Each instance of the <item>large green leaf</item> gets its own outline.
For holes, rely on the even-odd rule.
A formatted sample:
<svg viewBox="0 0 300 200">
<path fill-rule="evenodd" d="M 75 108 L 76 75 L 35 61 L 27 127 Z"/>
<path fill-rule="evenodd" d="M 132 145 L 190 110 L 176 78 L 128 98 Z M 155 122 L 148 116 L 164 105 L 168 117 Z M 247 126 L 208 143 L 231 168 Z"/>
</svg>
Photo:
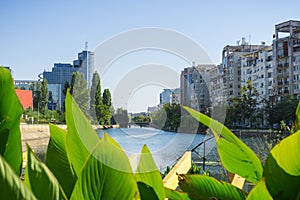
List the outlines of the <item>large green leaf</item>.
<svg viewBox="0 0 300 200">
<path fill-rule="evenodd" d="M 228 183 L 219 181 L 211 177 L 206 176 L 202 175 L 179 175 L 179 185 L 181 190 L 187 193 L 188 193 L 189 198 L 193 199 L 202 200 L 218 199 L 227 200 L 239 200 L 246 199 L 246 195 L 247 195 L 244 191 Z"/>
<path fill-rule="evenodd" d="M 77 181 L 71 197 L 71 199 L 132 199 L 139 196 L 138 191 L 136 180 L 134 176 L 127 156 L 125 153 L 117 143 L 105 133 L 103 139 L 98 142 L 83 168 L 82 172 Z"/>
<path fill-rule="evenodd" d="M 256 200 L 260 199 L 267 200 L 271 200 L 273 199 L 269 193 L 266 187 L 264 177 L 251 191 L 247 197 L 247 200 Z"/>
<path fill-rule="evenodd" d="M 50 129 L 50 138 L 48 146 L 46 160 L 46 164 L 48 167 L 56 177 L 59 182 L 64 190 L 67 197 L 70 197 L 73 189 L 75 185 L 77 178 L 72 169 L 67 155 L 65 143 L 66 139 L 67 132 L 52 124 L 49 125 Z"/>
<path fill-rule="evenodd" d="M 255 153 L 245 144 L 237 137 L 225 126 L 216 120 L 212 119 L 207 116 L 188 107 L 184 107 L 195 119 L 207 126 L 215 133 L 218 147 L 218 152 L 219 152 L 222 163 L 229 172 L 237 174 L 243 177 L 250 182 L 257 183 L 261 180 L 263 172 L 263 168 L 261 163 L 259 159 Z M 224 138 L 219 138 L 219 135 L 223 137 Z"/>
<path fill-rule="evenodd" d="M 48 200 L 61 199 L 67 199 L 58 181 L 52 173 L 47 167 L 44 163 L 39 160 L 32 151 L 30 147 L 27 144 L 27 164 L 25 173 L 24 178 L 24 182 L 27 187 L 31 189 L 31 190 L 38 199 Z"/>
<path fill-rule="evenodd" d="M 276 145 L 271 151 L 268 157 L 265 165 L 264 174 L 267 188 L 270 193 L 274 199 L 300 199 L 300 160 L 298 159 L 300 154 L 300 130 L 298 132 L 286 138 Z"/>
<path fill-rule="evenodd" d="M 190 200 L 190 199 L 187 193 L 182 192 L 174 190 L 168 189 L 170 188 L 165 188 L 166 199 L 167 197 L 170 200 Z"/>
<path fill-rule="evenodd" d="M 16 175 L 14 171 L 1 155 L 0 156 L 0 191 L 1 199 L 9 199 L 14 200 L 25 199 L 27 200 L 36 199 L 36 198 L 33 194 L 23 183 L 20 178 Z"/>
<path fill-rule="evenodd" d="M 66 120 L 68 128 L 68 133 L 66 137 L 66 146 L 68 157 L 75 172 L 78 177 L 80 173 L 86 160 L 99 140 L 98 136 L 86 117 L 84 115 L 77 104 L 68 91 L 66 97 L 65 101 L 66 107 Z"/>
<path fill-rule="evenodd" d="M 142 182 L 137 182 L 138 187 L 140 195 L 140 199 L 145 200 L 157 200 L 159 199 L 154 190 L 152 187 Z"/>
<path fill-rule="evenodd" d="M 21 174 L 22 160 L 21 139 L 19 125 L 22 112 L 22 107 L 16 94 L 14 88 L 12 78 L 10 72 L 6 68 L 0 67 L 0 153 L 5 159 L 9 165 L 13 168 L 15 172 L 19 175 Z"/>
<path fill-rule="evenodd" d="M 295 121 L 291 129 L 291 134 L 296 133 L 299 129 L 300 131 L 300 100 L 299 102 L 296 110 L 295 117 Z"/>
<path fill-rule="evenodd" d="M 155 192 L 159 200 L 160 199 L 164 199 L 165 197 L 164 188 L 161 175 L 159 170 L 158 170 L 156 165 L 152 157 L 151 153 L 146 145 L 144 145 L 141 152 L 140 156 L 140 160 L 136 171 L 136 178 L 137 182 L 142 182 L 151 187 Z"/>
</svg>

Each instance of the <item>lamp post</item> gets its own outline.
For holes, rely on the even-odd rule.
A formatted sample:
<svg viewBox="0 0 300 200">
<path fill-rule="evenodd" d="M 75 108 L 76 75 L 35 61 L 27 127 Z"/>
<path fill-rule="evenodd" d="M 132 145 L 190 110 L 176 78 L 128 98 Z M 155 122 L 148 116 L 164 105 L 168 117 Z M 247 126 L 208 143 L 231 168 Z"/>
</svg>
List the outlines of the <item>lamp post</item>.
<svg viewBox="0 0 300 200">
<path fill-rule="evenodd" d="M 39 123 L 39 101 L 38 103 L 38 125 Z"/>
</svg>

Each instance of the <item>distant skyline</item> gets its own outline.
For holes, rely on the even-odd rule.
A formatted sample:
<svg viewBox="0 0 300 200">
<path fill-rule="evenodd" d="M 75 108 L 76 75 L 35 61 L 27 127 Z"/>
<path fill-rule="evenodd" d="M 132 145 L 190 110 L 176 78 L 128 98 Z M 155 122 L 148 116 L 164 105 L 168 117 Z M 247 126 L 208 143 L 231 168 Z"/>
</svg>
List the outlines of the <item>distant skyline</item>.
<svg viewBox="0 0 300 200">
<path fill-rule="evenodd" d="M 277 1 L 239 1 L 235 0 L 221 1 L 189 1 L 169 0 L 161 1 L 157 0 L 149 1 L 98 1 L 94 0 L 86 1 L 75 0 L 71 1 L 39 1 L 35 0 L 23 1 L 0 1 L 0 22 L 1 30 L 0 37 L 0 65 L 11 66 L 13 70 L 15 79 L 22 79 L 37 80 L 37 75 L 47 69 L 51 69 L 54 63 L 70 63 L 77 58 L 77 53 L 84 50 L 86 40 L 88 44 L 88 49 L 92 51 L 109 38 L 124 32 L 143 27 L 157 27 L 176 31 L 194 40 L 205 50 L 215 64 L 221 64 L 221 52 L 223 47 L 229 44 L 233 45 L 243 37 L 252 44 L 259 44 L 263 41 L 270 46 L 274 32 L 274 25 L 289 20 L 300 20 L 300 2 L 295 0 Z M 127 58 L 122 58 L 114 64 L 115 68 L 122 68 L 122 71 L 131 71 L 131 65 L 138 64 L 147 64 L 151 63 L 164 64 L 180 73 L 183 68 L 189 66 L 187 62 L 169 55 L 152 53 L 148 55 L 137 52 L 131 61 Z M 158 101 L 158 92 L 164 87 L 155 85 L 156 89 L 151 92 L 153 99 L 147 96 L 144 105 L 154 106 Z M 142 107 L 134 104 L 129 106 L 132 111 L 145 111 Z M 103 80 L 103 88 L 112 87 L 110 80 Z M 136 94 L 137 101 L 142 101 L 142 94 Z M 122 59 L 126 59 L 127 64 L 121 63 Z M 178 82 L 173 88 L 180 86 Z M 131 101 L 136 101 L 134 96 Z"/>
</svg>

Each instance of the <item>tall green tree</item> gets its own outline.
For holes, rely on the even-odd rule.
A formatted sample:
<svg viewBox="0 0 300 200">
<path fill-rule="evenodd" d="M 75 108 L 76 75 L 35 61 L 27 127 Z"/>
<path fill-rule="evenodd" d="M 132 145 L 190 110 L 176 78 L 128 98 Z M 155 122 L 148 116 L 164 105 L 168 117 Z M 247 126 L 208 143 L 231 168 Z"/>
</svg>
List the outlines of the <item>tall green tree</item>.
<svg viewBox="0 0 300 200">
<path fill-rule="evenodd" d="M 100 76 L 99 76 L 98 72 L 96 72 L 93 74 L 92 83 L 90 94 L 90 112 L 91 121 L 93 122 L 97 120 L 97 112 L 99 112 L 99 107 L 102 103 L 101 88 Z"/>
<path fill-rule="evenodd" d="M 40 82 L 32 82 L 29 87 L 30 91 L 31 89 L 33 93 L 33 105 L 34 109 L 40 111 L 38 112 L 45 113 L 48 109 L 48 84 L 46 79 L 44 79 Z"/>
<path fill-rule="evenodd" d="M 65 112 L 65 99 L 67 92 L 68 88 L 69 90 L 71 86 L 70 85 L 68 81 L 65 81 L 63 91 L 63 96 L 64 94 L 63 99 L 64 99 L 62 105 L 62 112 Z"/>
<path fill-rule="evenodd" d="M 83 113 L 87 114 L 89 97 L 89 91 L 88 89 L 86 79 L 85 81 L 83 73 L 78 72 L 74 72 L 72 75 L 71 89 L 70 91 L 73 97 L 79 106 Z"/>
<path fill-rule="evenodd" d="M 103 96 L 103 104 L 109 106 L 110 108 L 112 104 L 111 101 L 111 94 L 109 90 L 110 89 L 104 89 Z"/>
<path fill-rule="evenodd" d="M 41 100 L 40 105 L 41 105 L 40 109 L 44 114 L 47 109 L 48 111 L 48 102 L 49 96 L 48 87 L 48 83 L 46 79 L 44 77 L 41 83 Z"/>
<path fill-rule="evenodd" d="M 102 98 L 101 89 L 100 80 L 97 85 L 95 96 L 95 103 L 94 107 L 95 111 L 91 113 L 95 113 L 95 118 L 99 124 L 103 124 L 104 122 L 103 118 L 103 114 L 102 113 L 104 108 L 103 107 Z"/>
<path fill-rule="evenodd" d="M 109 90 L 110 89 L 104 89 L 102 100 L 102 105 L 99 105 L 99 115 L 97 117 L 100 123 L 101 124 L 106 125 L 110 125 L 111 123 L 112 113 L 112 109 L 111 94 Z"/>
</svg>

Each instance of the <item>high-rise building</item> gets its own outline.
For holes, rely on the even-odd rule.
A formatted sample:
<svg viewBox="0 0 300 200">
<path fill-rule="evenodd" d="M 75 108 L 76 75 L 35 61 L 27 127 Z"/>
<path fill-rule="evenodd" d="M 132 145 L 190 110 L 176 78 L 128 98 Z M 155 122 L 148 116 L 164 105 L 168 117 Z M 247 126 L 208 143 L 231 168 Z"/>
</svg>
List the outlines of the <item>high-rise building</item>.
<svg viewBox="0 0 300 200">
<path fill-rule="evenodd" d="M 300 96 L 300 21 L 291 20 L 275 25 L 275 32 L 274 36 L 273 45 L 274 72 L 275 82 L 274 94 L 276 96 L 279 101 L 281 97 L 285 95 L 295 95 L 299 100 Z"/>
<path fill-rule="evenodd" d="M 185 69 L 181 72 L 180 87 L 180 91 L 181 95 L 180 100 L 182 105 L 191 107 L 192 108 L 199 111 L 205 112 L 208 107 L 210 106 L 209 87 L 210 83 L 209 76 L 209 69 L 210 69 L 215 65 L 197 65 L 199 66 L 195 66 L 184 68 Z"/>
<path fill-rule="evenodd" d="M 225 98 L 225 92 L 224 88 L 223 79 L 224 73 L 222 65 L 215 65 L 217 66 L 212 66 L 212 67 L 208 69 L 209 77 L 210 89 L 209 87 L 210 97 L 211 106 L 213 106 L 214 107 L 224 103 L 226 99 Z"/>
<path fill-rule="evenodd" d="M 93 52 L 85 50 L 79 53 L 78 54 L 78 59 L 73 61 L 73 65 L 74 67 L 79 69 L 79 73 L 80 72 L 84 74 L 84 77 L 87 82 L 88 88 L 91 88 L 92 82 L 92 78 L 94 71 L 94 54 Z"/>
<path fill-rule="evenodd" d="M 231 98 L 236 98 L 240 96 L 241 80 L 241 60 L 243 56 L 250 53 L 250 52 L 254 52 L 258 50 L 263 47 L 265 46 L 263 45 L 252 45 L 248 43 L 247 43 L 245 38 L 242 38 L 242 41 L 240 45 L 239 42 L 240 44 L 239 40 L 235 46 L 228 45 L 223 48 L 222 55 L 222 63 L 224 71 L 223 81 L 224 85 L 225 93 L 227 101 Z"/>
<path fill-rule="evenodd" d="M 272 93 L 272 88 L 274 83 L 273 72 L 272 47 L 266 45 L 255 51 L 250 52 L 247 54 L 243 55 L 241 62 L 241 86 L 246 86 L 249 79 L 258 93 L 257 101 L 261 107 L 262 105 L 262 99 L 269 99 L 269 97 Z"/>
<path fill-rule="evenodd" d="M 180 88 L 174 88 L 176 89 L 172 90 L 171 97 L 171 104 L 180 104 Z"/>
<path fill-rule="evenodd" d="M 44 71 L 43 74 L 43 78 L 47 79 L 48 85 L 48 89 L 49 93 L 51 90 L 52 94 L 53 102 L 57 108 L 61 109 L 64 101 L 65 95 L 64 97 L 63 91 L 65 82 L 67 82 L 71 85 L 72 76 L 73 72 L 78 71 L 78 68 L 74 68 L 71 64 L 67 63 L 55 63 L 54 66 L 51 71 Z"/>
<path fill-rule="evenodd" d="M 161 93 L 160 94 L 160 105 L 166 104 L 168 103 L 172 103 L 172 94 L 173 90 L 171 89 L 163 89 L 165 90 Z"/>
</svg>

